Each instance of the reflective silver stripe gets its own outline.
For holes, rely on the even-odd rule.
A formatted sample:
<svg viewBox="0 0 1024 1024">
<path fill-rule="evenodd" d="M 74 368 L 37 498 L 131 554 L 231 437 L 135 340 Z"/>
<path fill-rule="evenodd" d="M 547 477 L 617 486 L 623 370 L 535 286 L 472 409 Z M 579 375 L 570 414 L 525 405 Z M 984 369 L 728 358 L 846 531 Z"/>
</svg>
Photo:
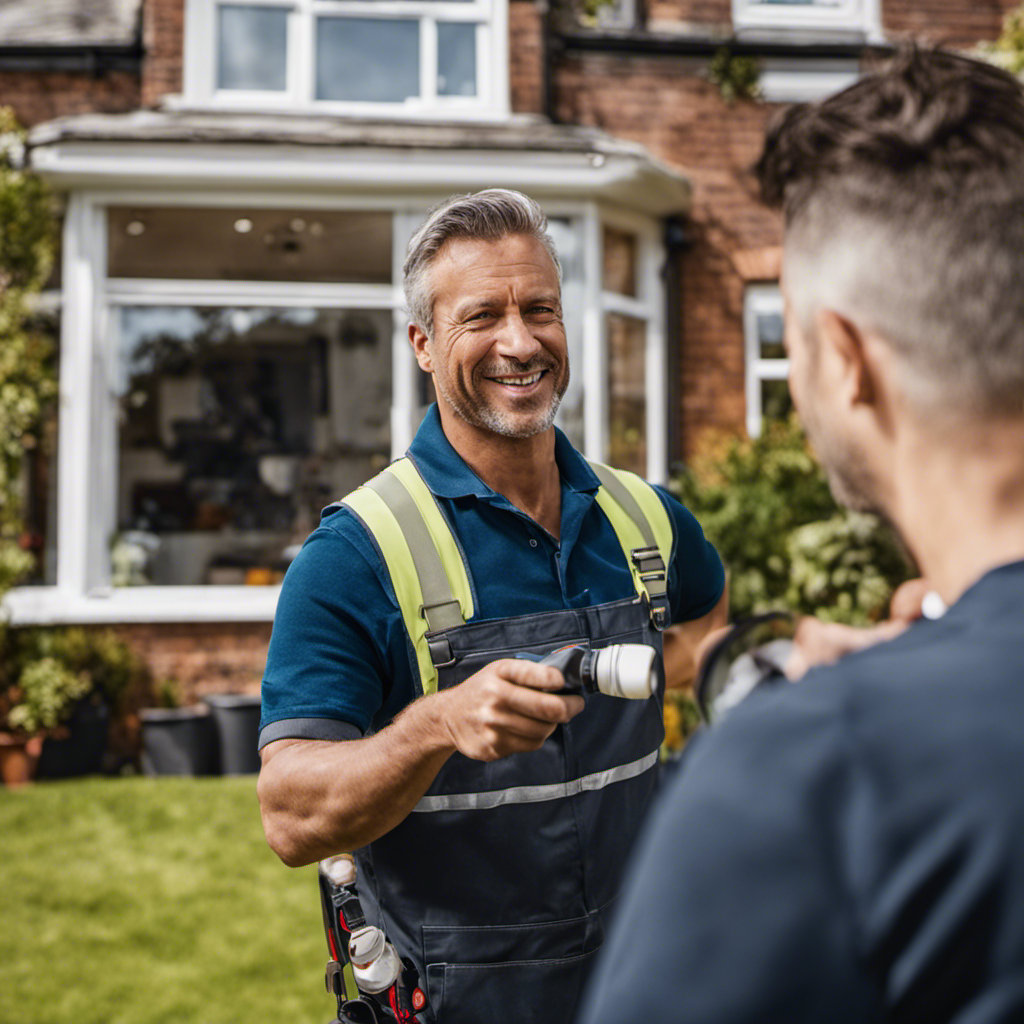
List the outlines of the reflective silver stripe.
<svg viewBox="0 0 1024 1024">
<path fill-rule="evenodd" d="M 585 791 L 596 791 L 615 783 L 639 776 L 654 766 L 658 762 L 659 751 L 656 749 L 638 760 L 562 783 L 536 786 L 511 787 L 503 790 L 456 794 L 424 796 L 413 809 L 414 812 L 427 812 L 488 809 L 503 805 L 541 802 L 573 796 Z"/>
</svg>

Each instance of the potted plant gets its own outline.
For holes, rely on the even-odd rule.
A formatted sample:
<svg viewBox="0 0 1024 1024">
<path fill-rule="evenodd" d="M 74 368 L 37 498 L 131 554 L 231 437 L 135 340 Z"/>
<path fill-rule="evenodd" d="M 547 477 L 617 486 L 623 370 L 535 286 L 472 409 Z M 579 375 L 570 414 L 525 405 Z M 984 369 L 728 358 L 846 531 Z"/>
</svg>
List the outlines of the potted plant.
<svg viewBox="0 0 1024 1024">
<path fill-rule="evenodd" d="M 42 751 L 44 737 L 62 728 L 76 704 L 90 689 L 91 681 L 82 673 L 75 673 L 54 657 L 44 657 L 27 663 L 9 677 L 0 697 L 0 713 L 2 724 L 0 735 L 0 768 L 5 784 L 12 786 L 22 785 L 31 780 Z"/>
<path fill-rule="evenodd" d="M 180 685 L 175 679 L 167 678 L 156 687 L 157 706 L 140 709 L 142 736 L 142 769 L 146 775 L 209 775 L 218 773 L 219 756 L 216 729 L 208 709 L 201 705 L 183 705 Z"/>
<path fill-rule="evenodd" d="M 261 713 L 261 701 L 258 695 L 222 693 L 206 695 L 205 701 L 210 706 L 219 741 L 221 773 L 227 775 L 247 774 L 260 772 L 261 762 L 258 751 L 259 725 Z"/>
</svg>

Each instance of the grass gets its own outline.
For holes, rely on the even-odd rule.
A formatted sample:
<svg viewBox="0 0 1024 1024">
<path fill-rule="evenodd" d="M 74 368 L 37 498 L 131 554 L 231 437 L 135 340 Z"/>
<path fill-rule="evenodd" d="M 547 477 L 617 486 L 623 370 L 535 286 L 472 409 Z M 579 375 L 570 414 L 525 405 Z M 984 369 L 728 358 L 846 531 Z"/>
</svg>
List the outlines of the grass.
<svg viewBox="0 0 1024 1024">
<path fill-rule="evenodd" d="M 0 932 L 0 1024 L 325 1024 L 334 1014 L 334 1001 L 322 988 L 326 956 L 314 866 L 292 871 L 282 866 L 266 845 L 260 825 L 254 777 L 194 779 L 166 778 L 91 779 L 40 784 L 17 791 L 0 789 L 0 859 L 3 893 Z"/>
</svg>

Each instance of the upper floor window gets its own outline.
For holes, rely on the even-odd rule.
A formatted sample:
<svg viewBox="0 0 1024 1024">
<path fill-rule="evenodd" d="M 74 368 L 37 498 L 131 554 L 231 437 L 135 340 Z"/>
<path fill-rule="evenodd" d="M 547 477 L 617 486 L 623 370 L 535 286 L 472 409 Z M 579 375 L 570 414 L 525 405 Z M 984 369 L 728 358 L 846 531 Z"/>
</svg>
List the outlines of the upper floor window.
<svg viewBox="0 0 1024 1024">
<path fill-rule="evenodd" d="M 185 75 L 185 102 L 252 109 L 309 108 L 341 113 L 463 115 L 504 114 L 508 107 L 507 0 L 217 0 L 188 0 Z"/>
<path fill-rule="evenodd" d="M 733 0 L 733 20 L 736 29 L 803 29 L 862 33 L 870 39 L 876 38 L 880 30 L 879 0 Z"/>
<path fill-rule="evenodd" d="M 765 421 L 786 418 L 793 408 L 788 385 L 789 363 L 784 343 L 783 301 L 779 287 L 773 283 L 747 286 L 744 304 L 745 362 L 746 370 L 746 423 L 749 436 L 758 437 Z"/>
</svg>

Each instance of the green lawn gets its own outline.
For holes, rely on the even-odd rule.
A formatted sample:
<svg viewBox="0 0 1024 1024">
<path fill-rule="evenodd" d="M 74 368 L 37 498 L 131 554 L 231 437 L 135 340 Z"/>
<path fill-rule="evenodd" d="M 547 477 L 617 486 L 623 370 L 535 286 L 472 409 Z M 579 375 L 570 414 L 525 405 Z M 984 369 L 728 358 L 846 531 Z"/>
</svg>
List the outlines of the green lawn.
<svg viewBox="0 0 1024 1024">
<path fill-rule="evenodd" d="M 254 777 L 197 779 L 159 778 L 94 779 L 38 784 L 16 792 L 0 788 L 0 861 L 2 873 L 2 916 L 0 926 L 0 1024 L 326 1024 L 334 1014 L 333 1000 L 322 988 L 326 956 L 314 866 L 294 871 L 283 867 L 265 844 L 260 825 Z"/>
</svg>

